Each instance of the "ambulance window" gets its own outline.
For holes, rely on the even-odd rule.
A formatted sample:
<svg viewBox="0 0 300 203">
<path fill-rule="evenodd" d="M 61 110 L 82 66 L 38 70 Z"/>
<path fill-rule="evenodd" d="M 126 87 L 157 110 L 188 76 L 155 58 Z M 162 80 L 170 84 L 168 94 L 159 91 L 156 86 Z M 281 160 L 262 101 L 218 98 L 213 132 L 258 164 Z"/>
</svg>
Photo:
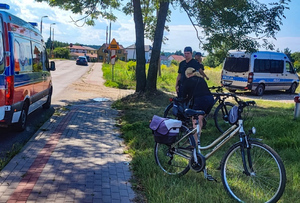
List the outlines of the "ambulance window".
<svg viewBox="0 0 300 203">
<path fill-rule="evenodd" d="M 43 50 L 41 44 L 40 44 L 33 42 L 32 45 L 32 52 L 33 68 L 33 72 L 41 72 L 43 69 L 42 60 L 43 56 L 42 58 L 42 52 Z"/>
<path fill-rule="evenodd" d="M 16 36 L 14 42 L 14 55 L 15 71 L 18 72 L 22 73 L 23 72 L 32 72 L 31 55 L 30 41 Z"/>
<path fill-rule="evenodd" d="M 4 46 L 3 39 L 2 24 L 2 20 L 0 17 L 0 73 L 1 75 L 4 71 Z"/>
</svg>

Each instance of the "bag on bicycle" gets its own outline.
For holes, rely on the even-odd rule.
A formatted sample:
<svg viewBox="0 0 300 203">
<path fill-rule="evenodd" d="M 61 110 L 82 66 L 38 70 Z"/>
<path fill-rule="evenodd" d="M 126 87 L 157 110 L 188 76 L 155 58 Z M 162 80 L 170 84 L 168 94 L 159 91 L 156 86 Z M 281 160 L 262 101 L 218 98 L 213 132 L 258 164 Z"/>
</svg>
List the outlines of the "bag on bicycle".
<svg viewBox="0 0 300 203">
<path fill-rule="evenodd" d="M 149 127 L 153 132 L 155 142 L 165 144 L 171 144 L 175 142 L 176 141 L 176 137 L 179 133 L 179 130 L 182 124 L 182 122 L 178 120 L 174 119 L 163 118 L 156 115 L 154 115 L 152 119 Z"/>
<path fill-rule="evenodd" d="M 232 125 L 237 123 L 238 119 L 238 110 L 239 110 L 237 106 L 234 106 L 230 109 L 228 117 L 228 122 Z"/>
<path fill-rule="evenodd" d="M 173 98 L 173 103 L 172 114 L 180 119 L 187 118 L 187 117 L 184 111 L 187 108 L 189 108 L 190 102 L 191 101 L 188 101 L 184 98 Z"/>
</svg>

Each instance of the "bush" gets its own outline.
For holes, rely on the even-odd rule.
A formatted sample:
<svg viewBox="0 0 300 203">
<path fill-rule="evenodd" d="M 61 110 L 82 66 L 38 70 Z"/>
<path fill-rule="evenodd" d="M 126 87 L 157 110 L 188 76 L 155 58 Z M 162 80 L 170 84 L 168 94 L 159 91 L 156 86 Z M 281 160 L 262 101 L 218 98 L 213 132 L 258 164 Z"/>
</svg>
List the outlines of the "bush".
<svg viewBox="0 0 300 203">
<path fill-rule="evenodd" d="M 171 63 L 171 65 L 179 66 L 179 63 L 181 63 L 175 60 L 172 60 Z"/>
</svg>

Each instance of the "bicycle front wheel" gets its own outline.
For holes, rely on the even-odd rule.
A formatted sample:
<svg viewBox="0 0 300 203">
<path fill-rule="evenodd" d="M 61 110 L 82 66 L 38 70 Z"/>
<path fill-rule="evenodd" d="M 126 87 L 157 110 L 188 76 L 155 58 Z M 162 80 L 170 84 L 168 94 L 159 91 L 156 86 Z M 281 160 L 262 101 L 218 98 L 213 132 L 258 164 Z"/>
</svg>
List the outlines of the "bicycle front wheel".
<svg viewBox="0 0 300 203">
<path fill-rule="evenodd" d="M 235 105 L 229 102 L 223 102 L 225 103 L 220 103 L 217 107 L 214 113 L 214 119 L 215 125 L 219 131 L 220 132 L 222 133 L 230 127 L 231 125 L 228 121 L 228 117 L 230 109 Z"/>
<path fill-rule="evenodd" d="M 185 136 L 189 131 L 188 127 L 183 126 L 180 128 L 180 132 L 177 140 L 179 140 L 183 138 L 180 142 L 173 146 L 171 145 L 162 144 L 158 143 L 155 144 L 154 154 L 156 162 L 161 169 L 166 173 L 170 175 L 182 175 L 186 174 L 189 170 L 190 169 L 189 164 L 189 162 L 192 156 L 194 147 L 192 146 L 196 146 L 194 140 L 193 135 Z"/>
<path fill-rule="evenodd" d="M 284 192 L 286 181 L 286 172 L 282 161 L 278 154 L 273 149 L 266 145 L 255 141 L 249 141 L 251 148 L 242 150 L 242 143 L 237 143 L 231 147 L 225 155 L 221 163 L 221 176 L 223 184 L 226 190 L 232 197 L 240 202 L 277 202 Z M 242 152 L 244 152 L 245 160 L 247 169 L 250 174 L 245 173 L 245 170 L 242 159 Z"/>
</svg>

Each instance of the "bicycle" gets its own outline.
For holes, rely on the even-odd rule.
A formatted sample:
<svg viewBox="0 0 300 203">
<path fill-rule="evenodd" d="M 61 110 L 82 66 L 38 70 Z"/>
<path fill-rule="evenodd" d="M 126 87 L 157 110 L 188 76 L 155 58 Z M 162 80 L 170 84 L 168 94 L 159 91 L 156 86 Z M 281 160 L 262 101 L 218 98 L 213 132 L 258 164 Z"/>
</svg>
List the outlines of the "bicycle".
<svg viewBox="0 0 300 203">
<path fill-rule="evenodd" d="M 236 99 L 238 106 L 233 107 L 230 113 L 230 119 L 233 124 L 226 131 L 207 146 L 201 146 L 199 128 L 199 122 L 196 123 L 196 128 L 189 130 L 186 126 L 182 126 L 177 140 L 171 144 L 165 144 L 155 143 L 154 154 L 156 162 L 161 169 L 168 174 L 173 175 L 184 175 L 191 169 L 197 172 L 204 172 L 204 177 L 208 180 L 215 180 L 212 176 L 208 174 L 206 166 L 206 161 L 217 151 L 236 135 L 239 134 L 239 141 L 232 145 L 224 155 L 220 162 L 221 177 L 223 185 L 228 194 L 236 200 L 240 202 L 275 202 L 279 200 L 284 191 L 286 183 L 286 175 L 285 168 L 281 159 L 277 153 L 272 148 L 267 145 L 262 143 L 260 139 L 253 138 L 249 137 L 256 132 L 254 127 L 246 134 L 243 127 L 243 122 L 242 113 L 244 108 L 251 105 L 255 105 L 255 101 L 249 101 L 245 102 L 241 100 Z M 188 109 L 184 112 L 197 120 L 198 115 L 203 115 L 204 111 Z M 197 133 L 199 143 L 195 143 L 194 134 Z M 202 155 L 201 150 L 207 150 L 212 149 L 207 153 Z M 237 115 L 235 121 L 232 121 L 233 115 Z"/>
<path fill-rule="evenodd" d="M 230 126 L 231 126 L 228 121 L 228 114 L 229 110 L 235 105 L 233 103 L 225 101 L 227 99 L 231 97 L 235 99 L 238 97 L 235 94 L 231 93 L 224 93 L 223 91 L 223 87 L 220 86 L 216 87 L 213 86 L 208 89 L 216 89 L 216 92 L 211 92 L 214 97 L 214 106 L 217 102 L 219 104 L 218 105 L 215 110 L 213 116 L 214 122 L 217 129 L 222 133 Z M 186 117 L 188 116 L 183 113 L 185 112 L 179 112 L 179 114 L 175 116 L 174 115 L 172 111 L 172 109 L 174 106 L 176 102 L 186 102 L 185 106 L 190 109 L 192 101 L 186 101 L 182 98 L 175 98 L 177 97 L 170 99 L 170 104 L 165 108 L 164 113 L 164 117 L 167 118 L 172 118 L 176 119 L 181 120 L 187 125 L 189 125 L 190 118 Z M 205 128 L 206 120 L 208 115 L 206 115 L 204 121 L 204 126 Z"/>
</svg>

